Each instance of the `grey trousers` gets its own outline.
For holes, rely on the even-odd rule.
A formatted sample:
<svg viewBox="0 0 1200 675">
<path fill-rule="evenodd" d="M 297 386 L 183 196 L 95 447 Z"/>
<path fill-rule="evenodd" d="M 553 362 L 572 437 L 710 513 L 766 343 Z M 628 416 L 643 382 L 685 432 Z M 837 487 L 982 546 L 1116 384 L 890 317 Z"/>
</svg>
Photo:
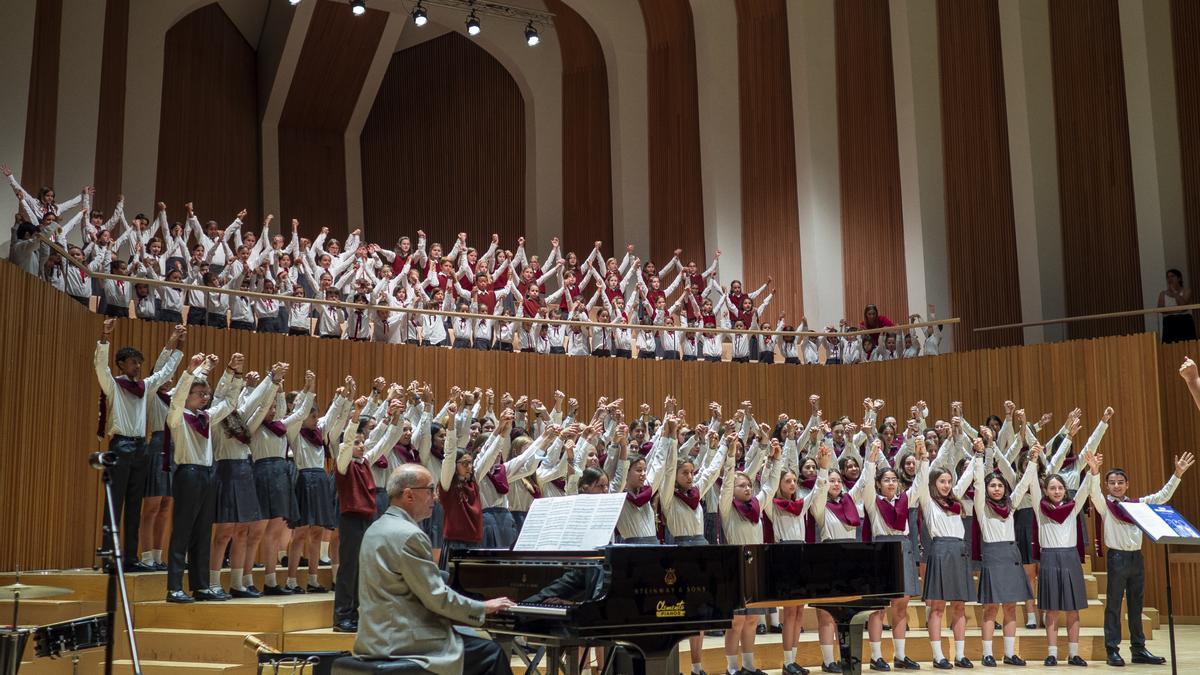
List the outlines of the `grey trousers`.
<svg viewBox="0 0 1200 675">
<path fill-rule="evenodd" d="M 1145 649 L 1145 637 L 1141 620 L 1144 602 L 1144 590 L 1145 576 L 1143 555 L 1141 551 L 1128 551 L 1108 549 L 1106 554 L 1107 570 L 1106 603 L 1104 617 L 1104 630 L 1105 646 L 1107 650 L 1118 649 L 1121 641 L 1120 610 L 1123 597 L 1127 605 L 1127 616 L 1131 647 L 1135 650 Z"/>
</svg>

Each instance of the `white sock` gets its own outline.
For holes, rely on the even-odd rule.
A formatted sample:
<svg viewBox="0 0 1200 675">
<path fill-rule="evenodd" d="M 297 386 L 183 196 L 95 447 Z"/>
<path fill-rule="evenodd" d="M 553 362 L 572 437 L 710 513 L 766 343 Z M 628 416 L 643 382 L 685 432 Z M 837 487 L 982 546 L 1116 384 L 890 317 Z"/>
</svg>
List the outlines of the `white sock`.
<svg viewBox="0 0 1200 675">
<path fill-rule="evenodd" d="M 252 574 L 242 574 L 242 582 L 243 586 L 247 587 L 254 586 L 255 582 L 254 578 Z"/>
<path fill-rule="evenodd" d="M 936 641 L 931 640 L 930 642 L 932 653 L 934 663 L 945 659 L 942 649 L 942 644 L 940 640 Z"/>
<path fill-rule="evenodd" d="M 1048 646 L 1048 656 L 1051 656 L 1057 658 L 1058 652 L 1057 645 Z"/>
<path fill-rule="evenodd" d="M 820 644 L 820 649 L 822 656 L 823 664 L 828 664 L 834 662 L 833 651 L 834 650 L 833 645 Z"/>
<path fill-rule="evenodd" d="M 330 542 L 326 541 L 322 541 L 320 547 L 320 553 L 319 558 L 325 559 L 329 557 L 329 552 Z"/>
<path fill-rule="evenodd" d="M 294 588 L 298 586 L 297 581 L 295 577 L 288 576 L 286 584 L 288 588 Z"/>
<path fill-rule="evenodd" d="M 244 591 L 246 586 L 242 580 L 242 575 L 238 573 L 231 572 L 231 578 L 230 585 L 233 590 Z"/>
<path fill-rule="evenodd" d="M 699 663 L 692 663 L 692 671 L 693 675 L 699 675 L 702 671 L 701 664 Z"/>
<path fill-rule="evenodd" d="M 1015 653 L 1015 637 L 1004 637 L 1004 652 L 1006 657 L 1012 657 Z"/>
<path fill-rule="evenodd" d="M 776 627 L 780 626 L 779 612 L 775 609 L 771 609 L 767 616 L 767 620 L 768 626 L 772 627 Z"/>
<path fill-rule="evenodd" d="M 984 657 L 993 656 L 993 645 L 991 641 L 985 640 L 981 642 L 982 654 Z"/>
<path fill-rule="evenodd" d="M 894 656 L 895 660 L 903 660 L 906 656 L 905 648 L 906 640 L 904 639 L 893 639 L 894 651 Z"/>
<path fill-rule="evenodd" d="M 965 658 L 965 640 L 955 640 L 955 648 L 956 660 L 960 660 Z"/>
<path fill-rule="evenodd" d="M 162 555 L 162 549 L 151 549 L 152 558 L 154 562 L 159 563 L 163 562 Z"/>
<path fill-rule="evenodd" d="M 754 663 L 754 656 L 752 652 L 747 653 L 742 653 L 742 666 L 745 670 L 753 672 L 756 669 Z"/>
<path fill-rule="evenodd" d="M 738 673 L 739 669 L 738 663 L 738 659 L 737 655 L 726 655 L 727 667 L 727 672 L 732 675 Z"/>
<path fill-rule="evenodd" d="M 145 564 L 150 564 L 154 562 L 153 553 L 149 550 L 142 552 L 141 556 L 140 561 Z"/>
<path fill-rule="evenodd" d="M 278 585 L 276 575 L 275 573 L 266 573 L 264 580 L 264 586 L 269 587 L 274 587 Z"/>
<path fill-rule="evenodd" d="M 1074 657 L 1078 656 L 1079 650 L 1079 644 L 1076 642 L 1069 642 L 1068 647 L 1069 657 Z"/>
<path fill-rule="evenodd" d="M 784 650 L 784 665 L 790 664 L 795 662 L 795 649 L 788 650 Z"/>
<path fill-rule="evenodd" d="M 882 659 L 881 642 L 872 641 L 870 642 L 871 656 L 872 660 L 878 659 Z"/>
<path fill-rule="evenodd" d="M 221 571 L 219 568 L 217 569 L 210 570 L 210 585 L 214 587 L 221 587 Z"/>
</svg>

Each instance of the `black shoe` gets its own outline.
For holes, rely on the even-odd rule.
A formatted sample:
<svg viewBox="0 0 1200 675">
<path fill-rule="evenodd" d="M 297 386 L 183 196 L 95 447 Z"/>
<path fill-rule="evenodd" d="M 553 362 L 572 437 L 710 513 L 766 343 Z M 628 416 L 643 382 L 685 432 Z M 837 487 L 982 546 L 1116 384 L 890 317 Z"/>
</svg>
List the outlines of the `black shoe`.
<svg viewBox="0 0 1200 675">
<path fill-rule="evenodd" d="M 1006 655 L 1003 659 L 1003 662 L 1005 665 L 1022 667 L 1026 665 L 1026 661 L 1022 659 L 1019 655 L 1014 655 L 1010 657 Z"/>
<path fill-rule="evenodd" d="M 189 604 L 195 602 L 195 599 L 185 593 L 181 590 L 168 591 L 165 599 L 167 602 L 184 604 Z"/>
<path fill-rule="evenodd" d="M 985 655 L 982 659 L 982 665 L 985 667 L 996 667 L 997 663 L 993 655 Z M 1007 664 L 1007 659 L 1005 661 Z"/>
<path fill-rule="evenodd" d="M 809 675 L 809 670 L 794 662 L 783 665 L 782 672 L 786 675 Z"/>
<path fill-rule="evenodd" d="M 1087 662 L 1078 655 L 1070 657 L 1068 661 L 1068 665 L 1073 666 L 1084 667 L 1088 666 Z"/>
<path fill-rule="evenodd" d="M 921 668 L 919 664 L 910 658 L 906 656 L 902 659 L 894 659 L 893 664 L 896 669 L 901 670 L 918 670 Z"/>
<path fill-rule="evenodd" d="M 998 631 L 1002 631 L 1002 626 L 1000 623 L 996 622 L 994 624 L 994 630 Z"/>
<path fill-rule="evenodd" d="M 1126 665 L 1118 650 L 1109 650 L 1107 653 L 1107 657 L 1106 661 L 1109 666 L 1118 667 L 1123 667 Z"/>
<path fill-rule="evenodd" d="M 330 592 L 325 587 L 318 585 L 308 584 L 306 590 L 307 593 L 325 593 Z"/>
<path fill-rule="evenodd" d="M 320 558 L 319 561 L 319 565 L 323 566 L 327 566 L 332 565 L 332 560 L 328 558 Z"/>
<path fill-rule="evenodd" d="M 724 630 L 712 630 L 708 631 L 704 631 L 704 635 L 712 637 L 720 637 L 724 636 L 725 632 Z"/>
<path fill-rule="evenodd" d="M 884 623 L 882 629 L 884 631 L 891 631 L 892 629 L 891 625 Z"/>
<path fill-rule="evenodd" d="M 153 565 L 155 571 L 168 571 L 168 566 L 163 562 L 154 562 Z"/>
<path fill-rule="evenodd" d="M 945 658 L 933 662 L 933 667 L 936 669 L 948 670 L 953 668 L 952 664 Z"/>
<path fill-rule="evenodd" d="M 254 597 L 260 597 L 264 594 L 257 587 L 253 585 L 248 585 L 245 590 L 248 592 L 258 594 Z"/>
<path fill-rule="evenodd" d="M 241 590 L 237 589 L 231 589 L 230 594 L 232 598 L 240 599 L 255 598 L 263 597 L 261 593 L 255 590 L 251 590 L 251 586 Z"/>
<path fill-rule="evenodd" d="M 1044 661 L 1044 666 L 1052 667 L 1053 666 L 1057 666 L 1057 658 L 1054 656 L 1047 656 Z"/>
<path fill-rule="evenodd" d="M 836 662 L 832 662 L 830 663 L 822 665 L 822 671 L 826 673 L 842 673 L 842 669 L 840 664 Z"/>
<path fill-rule="evenodd" d="M 954 666 L 957 668 L 961 668 L 968 669 L 973 668 L 973 664 L 968 658 L 964 657 L 963 658 L 954 660 Z"/>
<path fill-rule="evenodd" d="M 739 675 L 767 675 L 764 671 L 758 669 L 750 670 L 744 668 L 739 671 Z"/>
<path fill-rule="evenodd" d="M 1132 651 L 1132 662 L 1136 664 L 1162 665 L 1167 662 L 1165 658 L 1154 655 L 1144 648 Z"/>
<path fill-rule="evenodd" d="M 333 632 L 344 633 L 353 633 L 357 631 L 357 625 L 347 619 L 338 622 L 333 627 Z"/>
<path fill-rule="evenodd" d="M 765 635 L 767 631 L 766 625 L 762 623 L 758 623 L 756 627 L 756 635 Z"/>
<path fill-rule="evenodd" d="M 784 631 L 781 624 L 777 624 L 768 626 L 768 632 L 775 634 L 780 634 Z"/>
<path fill-rule="evenodd" d="M 223 590 L 219 589 L 208 588 L 199 590 L 193 593 L 193 598 L 198 601 L 225 601 L 230 599 L 229 595 L 225 594 Z"/>
<path fill-rule="evenodd" d="M 279 567 L 287 567 L 289 559 L 287 555 L 283 555 L 278 564 Z"/>
<path fill-rule="evenodd" d="M 285 586 L 292 594 L 304 594 L 305 590 L 298 586 Z"/>
<path fill-rule="evenodd" d="M 292 595 L 294 591 L 290 587 L 280 586 L 264 585 L 263 594 L 265 596 L 283 596 Z"/>
<path fill-rule="evenodd" d="M 1036 619 L 1031 620 L 1033 621 L 1029 621 L 1024 625 L 1028 629 L 1036 629 L 1037 627 L 1037 623 Z"/>
<path fill-rule="evenodd" d="M 252 569 L 264 569 L 265 565 L 262 563 L 255 563 L 252 567 Z"/>
<path fill-rule="evenodd" d="M 881 658 L 877 658 L 870 661 L 870 669 L 874 671 L 881 671 L 886 672 L 891 670 L 891 667 Z"/>
<path fill-rule="evenodd" d="M 300 559 L 299 563 L 299 567 L 303 568 L 307 568 L 308 566 L 308 562 L 307 558 L 302 556 Z"/>
<path fill-rule="evenodd" d="M 141 573 L 159 571 L 151 564 L 144 563 L 139 561 L 124 564 L 124 570 L 126 574 L 135 573 Z"/>
</svg>

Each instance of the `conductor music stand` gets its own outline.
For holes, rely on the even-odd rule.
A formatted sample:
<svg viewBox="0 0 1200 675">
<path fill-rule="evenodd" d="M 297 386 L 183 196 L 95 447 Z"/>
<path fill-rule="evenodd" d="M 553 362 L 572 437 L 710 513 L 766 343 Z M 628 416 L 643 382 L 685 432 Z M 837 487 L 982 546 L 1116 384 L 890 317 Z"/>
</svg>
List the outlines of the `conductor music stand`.
<svg viewBox="0 0 1200 675">
<path fill-rule="evenodd" d="M 1128 502 L 1120 504 L 1136 524 L 1154 544 L 1163 544 L 1166 585 L 1171 671 L 1173 675 L 1177 675 L 1176 643 L 1173 615 L 1172 586 L 1170 564 L 1170 545 L 1200 546 L 1200 531 L 1169 505 Z"/>
</svg>

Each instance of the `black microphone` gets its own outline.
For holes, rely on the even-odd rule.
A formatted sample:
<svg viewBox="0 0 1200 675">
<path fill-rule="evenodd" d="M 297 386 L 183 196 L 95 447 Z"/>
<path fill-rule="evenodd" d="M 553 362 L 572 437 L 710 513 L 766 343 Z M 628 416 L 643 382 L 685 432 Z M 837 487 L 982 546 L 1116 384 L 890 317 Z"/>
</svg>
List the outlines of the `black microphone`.
<svg viewBox="0 0 1200 675">
<path fill-rule="evenodd" d="M 92 452 L 89 457 L 89 464 L 93 469 L 102 470 L 107 467 L 111 467 L 117 465 L 117 459 L 114 453 L 110 452 Z"/>
</svg>

